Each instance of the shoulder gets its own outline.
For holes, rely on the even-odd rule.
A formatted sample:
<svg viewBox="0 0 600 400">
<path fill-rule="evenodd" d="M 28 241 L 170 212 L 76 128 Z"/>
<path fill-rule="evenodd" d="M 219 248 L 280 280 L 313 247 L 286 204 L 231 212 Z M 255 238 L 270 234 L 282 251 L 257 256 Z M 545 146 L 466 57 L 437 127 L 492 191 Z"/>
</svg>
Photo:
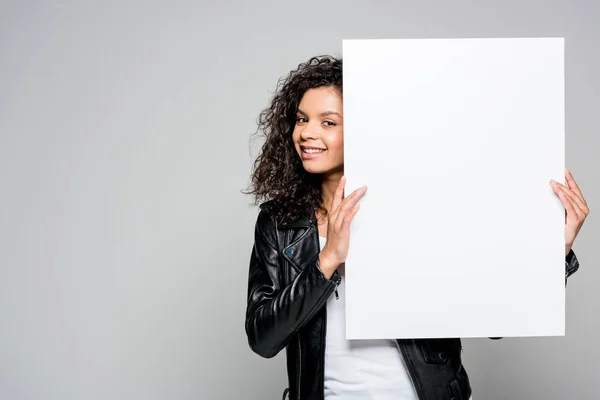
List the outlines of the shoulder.
<svg viewBox="0 0 600 400">
<path fill-rule="evenodd" d="M 263 243 L 269 247 L 275 247 L 278 242 L 278 224 L 276 214 L 276 209 L 271 201 L 267 201 L 259 206 L 260 210 L 257 217 L 255 227 L 255 242 Z"/>
<path fill-rule="evenodd" d="M 263 211 L 273 214 L 275 210 L 277 207 L 277 203 L 273 200 L 267 200 L 259 205 L 260 210 Z"/>
<path fill-rule="evenodd" d="M 269 219 L 272 220 L 272 223 L 281 222 L 281 218 L 284 213 L 283 212 L 284 207 L 281 202 L 278 202 L 274 200 L 268 200 L 259 205 L 259 209 L 260 207 L 259 218 L 260 220 L 264 219 L 265 220 Z"/>
<path fill-rule="evenodd" d="M 292 213 L 285 201 L 268 200 L 260 204 L 259 222 L 274 224 L 277 229 L 285 229 L 289 227 L 307 226 L 314 222 L 314 212 L 305 210 L 292 210 Z"/>
<path fill-rule="evenodd" d="M 259 207 L 259 212 L 256 223 L 256 229 L 263 234 L 271 234 L 275 232 L 277 228 L 277 208 L 276 204 L 272 199 L 263 203 Z"/>
</svg>

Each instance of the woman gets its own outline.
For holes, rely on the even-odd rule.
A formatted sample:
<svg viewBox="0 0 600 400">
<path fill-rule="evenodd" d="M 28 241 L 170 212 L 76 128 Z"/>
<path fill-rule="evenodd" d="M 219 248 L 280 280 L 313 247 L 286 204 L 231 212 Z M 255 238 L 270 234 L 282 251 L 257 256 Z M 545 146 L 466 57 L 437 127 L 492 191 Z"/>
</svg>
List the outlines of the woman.
<svg viewBox="0 0 600 400">
<path fill-rule="evenodd" d="M 273 357 L 286 347 L 289 390 L 290 399 L 355 399 L 468 400 L 472 394 L 469 379 L 461 361 L 461 339 L 380 340 L 346 341 L 344 333 L 344 265 L 349 245 L 350 222 L 359 210 L 359 200 L 368 190 L 363 186 L 344 198 L 343 160 L 342 61 L 332 56 L 313 57 L 281 80 L 270 106 L 261 113 L 259 127 L 266 139 L 253 170 L 251 192 L 261 204 L 255 230 L 255 241 L 250 262 L 247 311 L 245 327 L 251 349 L 263 357 Z M 586 202 L 571 175 L 566 171 L 568 186 L 553 181 L 552 186 L 566 208 L 566 277 L 575 272 L 579 264 L 571 246 L 588 212 Z"/>
</svg>

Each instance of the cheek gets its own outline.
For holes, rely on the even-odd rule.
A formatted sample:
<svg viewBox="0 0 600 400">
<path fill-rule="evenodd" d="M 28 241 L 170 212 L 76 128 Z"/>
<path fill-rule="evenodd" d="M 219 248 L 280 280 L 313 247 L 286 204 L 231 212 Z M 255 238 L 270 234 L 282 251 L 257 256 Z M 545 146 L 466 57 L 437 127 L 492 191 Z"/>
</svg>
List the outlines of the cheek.
<svg viewBox="0 0 600 400">
<path fill-rule="evenodd" d="M 294 148 L 298 149 L 298 144 L 297 144 L 299 140 L 299 130 L 295 128 L 292 134 L 292 140 Z"/>
<path fill-rule="evenodd" d="M 339 132 L 337 132 L 329 137 L 328 144 L 328 148 L 330 149 L 338 155 L 343 155 L 344 144 L 343 137 L 343 131 Z"/>
</svg>

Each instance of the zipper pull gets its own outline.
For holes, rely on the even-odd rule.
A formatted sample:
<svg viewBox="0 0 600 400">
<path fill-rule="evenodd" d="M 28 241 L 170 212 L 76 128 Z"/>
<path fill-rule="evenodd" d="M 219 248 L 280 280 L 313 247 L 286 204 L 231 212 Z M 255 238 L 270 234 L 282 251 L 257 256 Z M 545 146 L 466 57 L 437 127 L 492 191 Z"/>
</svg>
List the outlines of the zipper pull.
<svg viewBox="0 0 600 400">
<path fill-rule="evenodd" d="M 335 294 L 336 300 L 339 300 L 339 296 L 337 288 L 338 288 L 338 284 L 341 282 L 337 280 L 334 280 L 335 288 Z"/>
</svg>

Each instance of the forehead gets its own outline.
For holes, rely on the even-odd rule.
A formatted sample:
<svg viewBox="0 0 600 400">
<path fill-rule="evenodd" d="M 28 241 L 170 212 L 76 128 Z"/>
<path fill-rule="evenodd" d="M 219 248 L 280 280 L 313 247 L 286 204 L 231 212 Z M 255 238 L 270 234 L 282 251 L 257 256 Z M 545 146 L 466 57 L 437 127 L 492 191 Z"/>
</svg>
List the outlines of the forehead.
<svg viewBox="0 0 600 400">
<path fill-rule="evenodd" d="M 342 105 L 342 98 L 338 90 L 332 87 L 321 87 L 307 90 L 304 94 L 301 100 L 298 108 L 303 112 L 320 111 L 324 109 L 329 109 L 337 111 L 341 113 Z"/>
</svg>

